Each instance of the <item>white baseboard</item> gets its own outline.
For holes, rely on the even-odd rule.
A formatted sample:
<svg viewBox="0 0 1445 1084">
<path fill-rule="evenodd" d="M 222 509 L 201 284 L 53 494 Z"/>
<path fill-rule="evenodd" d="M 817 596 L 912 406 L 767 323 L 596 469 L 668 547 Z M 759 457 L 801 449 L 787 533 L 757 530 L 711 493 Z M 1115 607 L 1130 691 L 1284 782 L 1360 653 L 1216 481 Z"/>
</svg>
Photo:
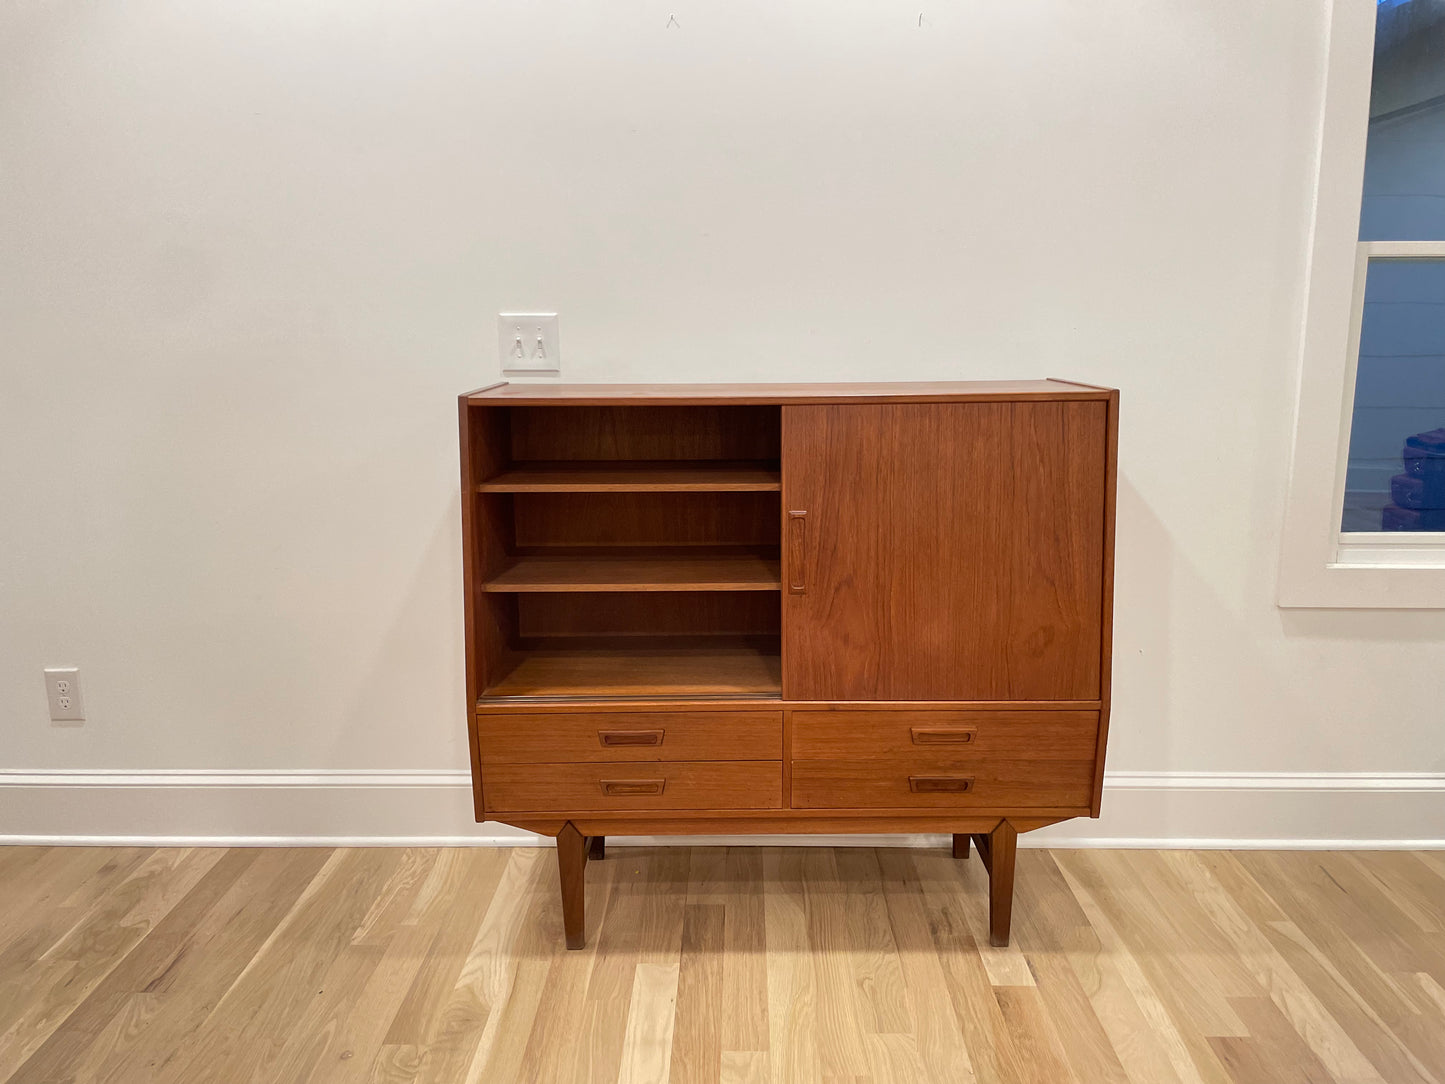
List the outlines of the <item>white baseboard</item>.
<svg viewBox="0 0 1445 1084">
<path fill-rule="evenodd" d="M 247 846 L 441 846 L 532 845 L 551 841 L 505 825 L 473 823 L 469 777 L 466 771 L 40 770 L 0 770 L 0 844 Z M 1031 846 L 1315 849 L 1445 848 L 1445 773 L 1135 772 L 1108 773 L 1102 818 L 1072 820 L 1025 836 L 1021 842 Z M 940 846 L 944 836 L 821 836 L 620 837 L 618 844 L 688 844 Z"/>
</svg>

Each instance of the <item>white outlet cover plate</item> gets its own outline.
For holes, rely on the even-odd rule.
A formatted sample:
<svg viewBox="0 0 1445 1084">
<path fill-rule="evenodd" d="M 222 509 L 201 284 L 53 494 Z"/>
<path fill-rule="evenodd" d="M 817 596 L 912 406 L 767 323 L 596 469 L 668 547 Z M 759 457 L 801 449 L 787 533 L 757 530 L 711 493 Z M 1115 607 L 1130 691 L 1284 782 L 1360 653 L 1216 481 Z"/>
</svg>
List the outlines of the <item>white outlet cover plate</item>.
<svg viewBox="0 0 1445 1084">
<path fill-rule="evenodd" d="M 498 318 L 498 343 L 502 374 L 537 375 L 560 375 L 560 353 L 558 313 L 501 313 Z"/>
<path fill-rule="evenodd" d="M 49 668 L 44 671 L 47 696 L 51 722 L 82 722 L 86 718 L 77 667 Z"/>
</svg>

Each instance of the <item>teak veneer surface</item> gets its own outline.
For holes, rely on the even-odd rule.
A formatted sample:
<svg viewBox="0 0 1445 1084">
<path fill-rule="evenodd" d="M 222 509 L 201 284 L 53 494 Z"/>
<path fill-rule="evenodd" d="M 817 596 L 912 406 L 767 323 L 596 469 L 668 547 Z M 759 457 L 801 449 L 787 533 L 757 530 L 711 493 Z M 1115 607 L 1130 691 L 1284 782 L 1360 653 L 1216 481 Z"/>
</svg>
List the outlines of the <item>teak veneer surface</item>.
<svg viewBox="0 0 1445 1084">
<path fill-rule="evenodd" d="M 1080 699 L 1099 695 L 1108 402 L 1029 402 L 790 406 L 783 407 L 783 505 L 806 512 L 784 540 L 785 694 L 792 699 Z"/>
<path fill-rule="evenodd" d="M 1019 760 L 1055 759 L 1092 761 L 1098 735 L 1098 713 L 1085 711 L 879 710 L 848 710 L 820 711 L 803 708 L 791 711 L 793 757 L 804 759 L 912 759 L 923 756 L 975 759 L 991 757 Z"/>
<path fill-rule="evenodd" d="M 478 719 L 483 764 L 522 763 L 719 760 L 780 760 L 783 754 L 783 712 L 777 711 L 666 711 L 562 714 L 479 714 Z"/>
<path fill-rule="evenodd" d="M 583 871 L 608 832 L 942 832 L 973 842 L 992 882 L 988 935 L 1000 944 L 1009 936 L 1016 833 L 1098 810 L 1108 719 L 1118 392 L 1062 380 L 857 385 L 500 385 L 461 397 L 470 738 L 477 814 L 556 836 L 569 946 L 585 943 Z"/>
<path fill-rule="evenodd" d="M 777 559 L 751 554 L 724 556 L 697 556 L 683 555 L 636 557 L 620 555 L 523 556 L 484 581 L 483 589 L 492 592 L 770 591 L 781 589 L 780 564 Z"/>
<path fill-rule="evenodd" d="M 514 666 L 486 691 L 487 697 L 596 697 L 775 696 L 781 695 L 781 667 L 778 655 L 757 647 L 711 645 L 699 647 L 678 646 L 645 648 L 620 642 L 614 647 L 557 647 L 531 650 L 518 658 Z"/>
<path fill-rule="evenodd" d="M 519 405 L 593 405 L 618 403 L 680 405 L 822 403 L 1037 400 L 1100 400 L 1109 398 L 1109 389 L 1052 379 L 1042 380 L 941 382 L 765 384 L 501 384 L 471 392 L 464 398 L 476 404 L 507 403 Z"/>
<path fill-rule="evenodd" d="M 523 463 L 479 483 L 477 489 L 481 492 L 772 492 L 781 491 L 781 475 L 777 468 L 748 463 L 675 462 L 639 463 L 602 461 L 566 463 Z"/>
<path fill-rule="evenodd" d="M 251 1081 L 381 1084 L 694 1084 L 824 1084 L 1424 1084 L 1445 1082 L 1445 1004 L 1439 976 L 1445 953 L 1445 857 L 1436 852 L 1019 850 L 1012 946 L 989 947 L 987 877 L 979 855 L 956 861 L 942 835 L 927 848 L 635 847 L 615 838 L 587 869 L 585 949 L 567 953 L 552 850 L 533 848 L 0 848 L 0 1083 L 228 1084 Z"/>
<path fill-rule="evenodd" d="M 781 762 L 746 760 L 719 762 L 628 762 L 524 764 L 494 764 L 487 766 L 487 802 L 489 811 L 506 812 L 569 810 L 580 813 L 619 810 L 641 811 L 690 810 L 776 809 L 781 807 Z"/>
<path fill-rule="evenodd" d="M 907 760 L 859 758 L 828 760 L 794 759 L 791 766 L 791 803 L 798 808 L 905 808 L 988 809 L 1046 808 L 1075 809 L 1087 805 L 1091 794 L 1093 758 L 1070 761 L 1050 760 L 1012 760 L 922 755 Z M 946 783 L 968 784 L 955 791 L 946 790 Z"/>
</svg>

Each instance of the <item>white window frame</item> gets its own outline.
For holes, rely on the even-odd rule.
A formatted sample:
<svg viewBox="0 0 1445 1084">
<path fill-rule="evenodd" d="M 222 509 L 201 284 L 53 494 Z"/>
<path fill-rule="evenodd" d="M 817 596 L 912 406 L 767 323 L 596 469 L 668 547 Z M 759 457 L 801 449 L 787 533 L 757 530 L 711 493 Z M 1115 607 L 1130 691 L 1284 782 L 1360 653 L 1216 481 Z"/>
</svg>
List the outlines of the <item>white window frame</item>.
<svg viewBox="0 0 1445 1084">
<path fill-rule="evenodd" d="M 1445 532 L 1341 532 L 1341 528 L 1366 271 L 1369 260 L 1445 256 L 1445 242 L 1358 242 L 1368 127 L 1376 0 L 1334 0 L 1331 6 L 1312 233 L 1309 242 L 1308 283 L 1301 343 L 1293 450 L 1282 540 L 1278 603 L 1286 608 L 1445 608 Z"/>
</svg>

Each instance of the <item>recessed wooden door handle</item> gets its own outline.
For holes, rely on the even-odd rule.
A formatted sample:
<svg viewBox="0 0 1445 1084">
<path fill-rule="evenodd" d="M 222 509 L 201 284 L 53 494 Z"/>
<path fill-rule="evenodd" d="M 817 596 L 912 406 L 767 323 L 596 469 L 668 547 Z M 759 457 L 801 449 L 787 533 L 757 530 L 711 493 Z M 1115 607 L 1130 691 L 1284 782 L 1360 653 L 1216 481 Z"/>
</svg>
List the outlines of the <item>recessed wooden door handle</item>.
<svg viewBox="0 0 1445 1084">
<path fill-rule="evenodd" d="M 629 746 L 653 746 L 662 745 L 665 731 L 661 729 L 654 730 L 606 731 L 598 731 L 600 744 L 606 747 Z"/>
<path fill-rule="evenodd" d="M 974 742 L 976 735 L 976 728 L 933 728 L 913 727 L 910 731 L 913 744 L 959 744 Z"/>
<path fill-rule="evenodd" d="M 973 777 L 949 776 L 909 776 L 909 783 L 910 791 L 917 793 L 954 792 L 966 792 L 972 789 Z"/>
<path fill-rule="evenodd" d="M 789 582 L 789 594 L 803 595 L 806 589 L 804 566 L 806 510 L 788 510 Z"/>
<path fill-rule="evenodd" d="M 610 796 L 647 795 L 662 795 L 665 785 L 665 780 L 601 780 L 601 786 L 604 794 Z"/>
</svg>

